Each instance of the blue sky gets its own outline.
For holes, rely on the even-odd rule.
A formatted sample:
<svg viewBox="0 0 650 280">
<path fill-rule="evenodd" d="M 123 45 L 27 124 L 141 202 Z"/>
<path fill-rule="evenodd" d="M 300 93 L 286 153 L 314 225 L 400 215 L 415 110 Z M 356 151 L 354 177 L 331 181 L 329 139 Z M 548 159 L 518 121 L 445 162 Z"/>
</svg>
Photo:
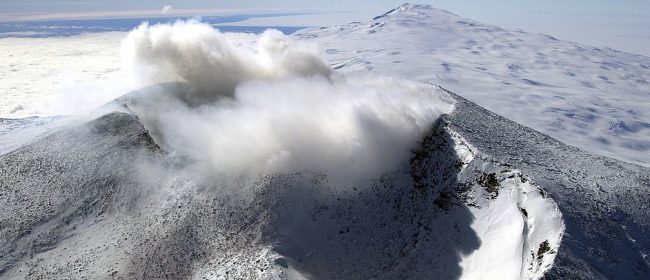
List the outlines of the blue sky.
<svg viewBox="0 0 650 280">
<path fill-rule="evenodd" d="M 549 0 L 545 1 L 531 0 L 503 0 L 497 1 L 475 0 L 429 0 L 417 2 L 445 9 L 465 17 L 511 29 L 520 28 L 529 31 L 549 34 L 559 38 L 599 46 L 608 46 L 622 50 L 650 55 L 650 0 Z M 266 1 L 258 0 L 196 0 L 192 1 L 170 0 L 165 1 L 151 0 L 0 0 L 0 19 L 9 15 L 71 13 L 83 13 L 133 11 L 159 11 L 165 5 L 172 5 L 177 12 L 188 9 L 235 9 L 242 12 L 275 11 L 343 12 L 336 15 L 317 17 L 310 24 L 321 25 L 338 24 L 355 20 L 363 20 L 382 13 L 402 3 L 402 1 L 372 0 L 337 0 L 321 1 L 287 0 Z"/>
<path fill-rule="evenodd" d="M 266 9 L 270 8 L 279 9 L 285 8 L 308 9 L 315 9 L 368 10 L 384 10 L 403 3 L 402 1 L 377 0 L 339 0 L 317 1 L 293 0 L 280 0 L 270 1 L 258 0 L 254 1 L 250 0 L 156 0 L 62 0 L 0 0 L 0 12 L 73 12 L 136 9 L 146 9 L 159 8 L 165 5 L 171 5 L 177 8 L 253 8 Z M 635 13 L 647 15 L 650 10 L 650 3 L 646 0 L 551 0 L 547 1 L 527 0 L 504 0 L 496 1 L 474 0 L 430 0 L 413 2 L 432 4 L 439 7 L 457 10 L 471 10 L 486 13 L 505 10 L 516 11 L 534 10 L 541 12 L 558 12 L 607 13 L 617 13 L 624 14 Z"/>
</svg>

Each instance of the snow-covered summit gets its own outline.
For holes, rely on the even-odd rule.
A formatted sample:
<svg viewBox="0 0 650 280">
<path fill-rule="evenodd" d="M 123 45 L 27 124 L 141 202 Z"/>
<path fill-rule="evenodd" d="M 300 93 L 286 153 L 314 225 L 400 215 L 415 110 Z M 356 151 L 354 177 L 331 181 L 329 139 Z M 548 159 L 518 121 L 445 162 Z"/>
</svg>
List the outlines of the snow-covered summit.
<svg viewBox="0 0 650 280">
<path fill-rule="evenodd" d="M 456 15 L 446 10 L 437 9 L 430 5 L 404 3 L 398 7 L 372 19 L 377 20 L 387 17 L 404 16 L 412 18 L 429 18 L 438 15 L 444 15 L 444 14 L 456 16 Z"/>
<path fill-rule="evenodd" d="M 650 162 L 650 106 L 647 101 L 650 85 L 650 58 L 606 48 L 598 48 L 558 39 L 548 35 L 530 33 L 519 30 L 509 30 L 485 24 L 425 5 L 404 4 L 393 10 L 367 21 L 303 31 L 297 34 L 300 38 L 320 44 L 333 68 L 346 72 L 365 71 L 400 76 L 439 84 L 501 115 L 554 137 L 568 144 L 596 153 L 648 166 Z"/>
<path fill-rule="evenodd" d="M 0 230 L 0 278 L 81 278 L 264 279 L 539 279 L 551 266 L 558 253 L 564 226 L 557 204 L 535 183 L 519 170 L 484 153 L 450 128 L 450 122 L 440 120 L 430 124 L 432 129 L 403 167 L 350 189 L 335 185 L 332 174 L 311 171 L 267 174 L 249 181 L 235 182 L 197 179 L 197 173 L 175 169 L 188 164 L 167 152 L 130 108 L 147 105 L 144 100 L 155 103 L 161 88 L 182 90 L 183 85 L 167 84 L 152 87 L 117 100 L 110 107 L 124 105 L 123 112 L 112 112 L 90 121 L 66 126 L 0 157 L 0 201 L 5 209 L 0 214 L 0 224 L 7 225 Z"/>
</svg>

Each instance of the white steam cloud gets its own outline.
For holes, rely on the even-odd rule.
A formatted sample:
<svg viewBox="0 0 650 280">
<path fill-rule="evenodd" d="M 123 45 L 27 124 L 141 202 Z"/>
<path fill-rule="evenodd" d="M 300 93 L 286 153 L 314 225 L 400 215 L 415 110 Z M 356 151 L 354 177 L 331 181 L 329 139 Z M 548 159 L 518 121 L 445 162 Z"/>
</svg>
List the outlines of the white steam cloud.
<svg viewBox="0 0 650 280">
<path fill-rule="evenodd" d="M 184 155 L 210 166 L 211 171 L 220 174 L 257 176 L 265 173 L 310 171 L 325 172 L 334 178 L 346 180 L 368 179 L 399 167 L 410 157 L 411 152 L 440 115 L 452 109 L 450 98 L 431 86 L 390 78 L 360 75 L 343 76 L 332 72 L 321 59 L 315 47 L 301 44 L 276 31 L 267 31 L 250 44 L 241 43 L 203 23 L 188 21 L 171 25 L 141 26 L 129 34 L 122 46 L 125 60 L 131 68 L 140 72 L 145 84 L 166 81 L 181 81 L 193 88 L 182 93 L 168 93 L 144 100 L 132 101 L 129 105 L 140 117 L 163 149 Z"/>
<path fill-rule="evenodd" d="M 170 81 L 185 81 L 199 90 L 198 96 L 192 96 L 193 101 L 202 102 L 222 96 L 232 96 L 237 85 L 245 81 L 259 79 L 275 79 L 295 76 L 330 75 L 329 67 L 321 60 L 315 47 L 294 44 L 278 30 L 269 30 L 263 33 L 253 45 L 238 42 L 209 25 L 193 21 L 178 21 L 172 25 L 167 24 L 151 26 L 144 24 L 130 33 L 122 43 L 122 55 L 128 69 L 139 74 L 135 76 L 147 83 Z"/>
</svg>

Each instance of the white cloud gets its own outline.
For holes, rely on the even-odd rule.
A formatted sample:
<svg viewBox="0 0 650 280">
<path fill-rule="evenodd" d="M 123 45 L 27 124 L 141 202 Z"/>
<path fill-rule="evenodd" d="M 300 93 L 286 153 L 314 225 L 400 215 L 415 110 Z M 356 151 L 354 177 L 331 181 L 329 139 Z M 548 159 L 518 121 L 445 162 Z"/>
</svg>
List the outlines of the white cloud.
<svg viewBox="0 0 650 280">
<path fill-rule="evenodd" d="M 173 10 L 173 6 L 171 5 L 164 5 L 161 11 L 161 14 L 167 14 Z"/>
<path fill-rule="evenodd" d="M 162 147 L 171 152 L 186 155 L 211 167 L 211 172 L 226 175 L 257 175 L 273 172 L 323 171 L 338 180 L 353 181 L 370 178 L 399 167 L 411 156 L 410 152 L 429 129 L 440 114 L 451 110 L 452 104 L 434 87 L 391 78 L 358 75 L 344 76 L 332 73 L 320 57 L 315 47 L 298 43 L 276 31 L 267 31 L 250 44 L 241 44 L 206 24 L 190 21 L 171 25 L 141 26 L 128 35 L 122 45 L 125 61 L 132 71 L 139 71 L 143 84 L 164 81 L 182 81 L 194 88 L 178 98 L 172 92 L 131 102 L 130 108 L 136 112 Z"/>
<path fill-rule="evenodd" d="M 222 96 L 232 96 L 237 85 L 246 80 L 261 79 L 274 79 L 293 76 L 308 76 L 317 74 L 328 76 L 330 71 L 327 65 L 320 59 L 317 49 L 313 46 L 292 44 L 290 39 L 277 30 L 269 30 L 263 33 L 252 46 L 234 40 L 209 25 L 193 21 L 180 21 L 171 25 L 167 24 L 151 26 L 143 24 L 128 35 L 122 45 L 122 56 L 126 67 L 132 71 L 134 77 L 143 85 L 169 81 L 184 81 L 190 83 L 200 91 L 190 98 L 197 102 Z"/>
</svg>

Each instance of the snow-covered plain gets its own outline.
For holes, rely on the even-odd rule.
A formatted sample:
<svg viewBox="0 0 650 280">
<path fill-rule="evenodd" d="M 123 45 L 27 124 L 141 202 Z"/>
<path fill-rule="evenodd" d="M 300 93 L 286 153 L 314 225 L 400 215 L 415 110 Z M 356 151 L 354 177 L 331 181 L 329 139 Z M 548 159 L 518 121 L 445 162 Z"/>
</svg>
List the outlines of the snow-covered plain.
<svg viewBox="0 0 650 280">
<path fill-rule="evenodd" d="M 45 116 L 75 114 L 91 111 L 114 98 L 129 91 L 124 82 L 126 76 L 122 73 L 119 51 L 120 41 L 126 34 L 119 32 L 89 34 L 73 37 L 43 38 L 0 38 L 0 117 L 13 118 L 32 116 Z"/>
</svg>

